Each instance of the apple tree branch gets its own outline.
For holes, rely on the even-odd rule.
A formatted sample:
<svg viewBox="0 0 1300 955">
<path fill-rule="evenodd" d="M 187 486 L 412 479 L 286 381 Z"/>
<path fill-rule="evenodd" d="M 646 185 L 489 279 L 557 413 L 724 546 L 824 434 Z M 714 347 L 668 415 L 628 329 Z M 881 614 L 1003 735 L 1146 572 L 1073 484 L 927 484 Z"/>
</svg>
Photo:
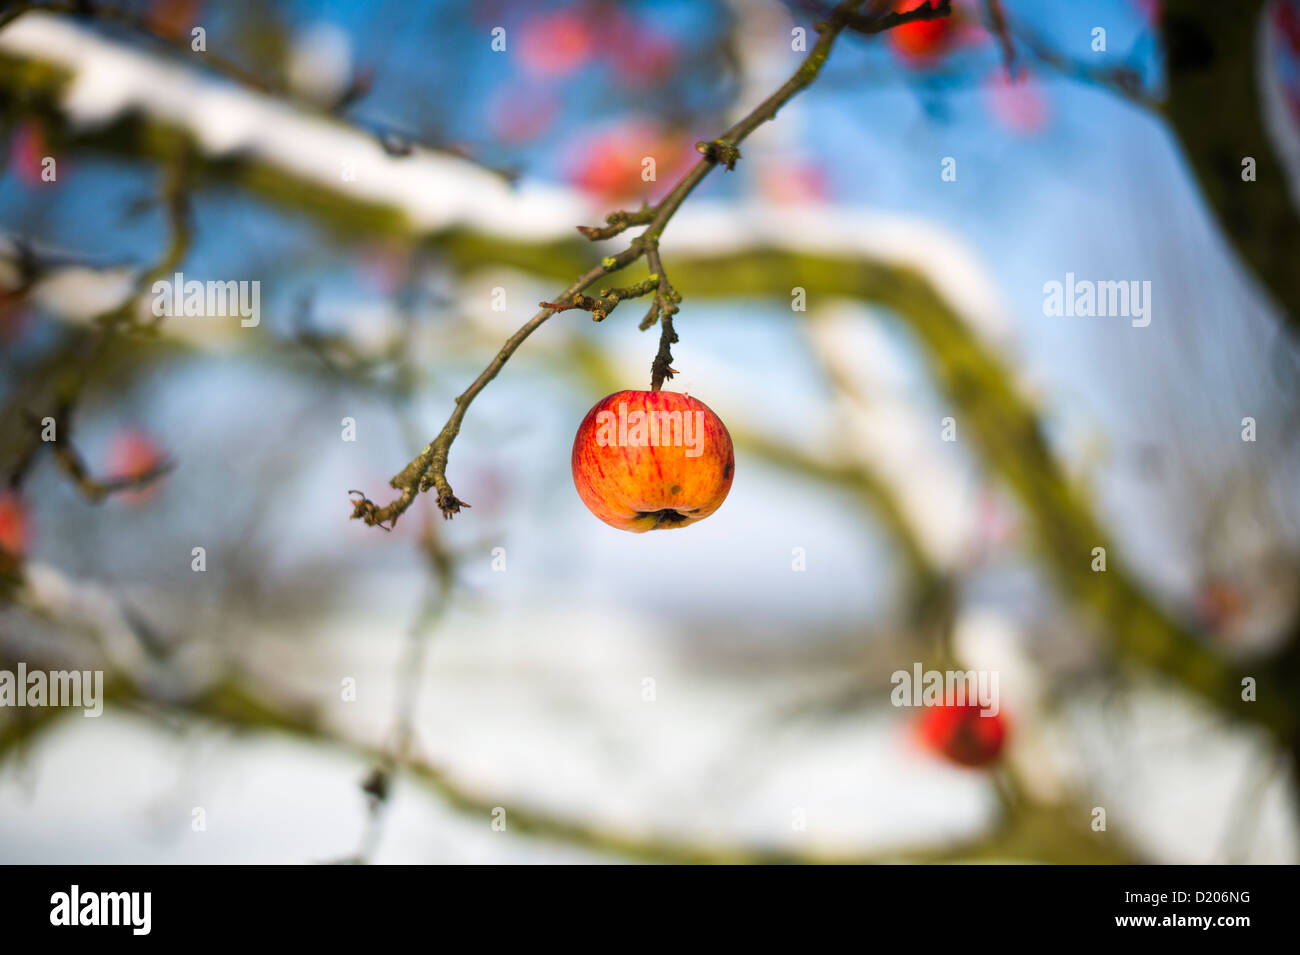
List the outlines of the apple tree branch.
<svg viewBox="0 0 1300 955">
<path fill-rule="evenodd" d="M 948 0 L 925 4 L 910 16 L 885 13 L 885 4 L 873 0 L 865 14 L 860 12 L 864 0 L 841 0 L 816 27 L 818 38 L 799 67 L 783 85 L 716 139 L 696 144 L 702 157 L 657 204 L 632 212 L 616 212 L 607 217 L 605 227 L 579 227 L 580 233 L 593 240 L 613 237 L 634 226 L 645 225 L 646 229 L 623 250 L 580 276 L 510 337 L 479 376 L 456 400 L 454 410 L 439 434 L 389 482 L 399 495 L 381 507 L 359 491 L 354 492 L 352 517 L 373 526 L 392 527 L 421 492 L 433 490 L 444 518 L 450 518 L 469 505 L 455 495 L 446 475 L 449 452 L 471 403 L 533 332 L 563 306 L 570 308 L 591 284 L 645 256 L 652 274 L 643 284 L 654 281 L 655 301 L 641 327 L 648 328 L 657 317 L 661 325 L 660 347 L 652 366 L 652 390 L 659 390 L 672 373 L 670 346 L 678 339 L 671 320 L 680 300 L 663 269 L 658 247 L 661 234 L 685 200 L 718 164 L 732 170 L 740 157 L 739 143 L 817 79 L 839 34 L 848 28 L 877 33 L 913 19 L 947 16 L 951 11 Z"/>
</svg>

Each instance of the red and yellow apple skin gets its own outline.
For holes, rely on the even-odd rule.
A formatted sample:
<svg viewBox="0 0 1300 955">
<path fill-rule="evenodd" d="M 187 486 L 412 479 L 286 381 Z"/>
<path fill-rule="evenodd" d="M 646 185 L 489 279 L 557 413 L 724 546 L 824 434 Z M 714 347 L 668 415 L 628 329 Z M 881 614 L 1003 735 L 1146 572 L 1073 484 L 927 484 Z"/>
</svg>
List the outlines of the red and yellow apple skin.
<svg viewBox="0 0 1300 955">
<path fill-rule="evenodd" d="M 734 449 L 729 433 L 720 418 L 701 401 L 680 393 L 629 390 L 613 393 L 595 404 L 579 426 L 572 451 L 572 473 L 579 496 L 595 516 L 612 527 L 636 533 L 687 526 L 711 515 L 723 503 L 731 487 L 734 469 Z"/>
</svg>

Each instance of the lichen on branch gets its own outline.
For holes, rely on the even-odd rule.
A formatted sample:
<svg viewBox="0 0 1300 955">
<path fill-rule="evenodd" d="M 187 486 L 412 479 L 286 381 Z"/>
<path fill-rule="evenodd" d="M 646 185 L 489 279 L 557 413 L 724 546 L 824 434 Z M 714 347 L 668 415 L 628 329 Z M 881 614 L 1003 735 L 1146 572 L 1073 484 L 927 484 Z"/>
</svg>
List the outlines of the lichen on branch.
<svg viewBox="0 0 1300 955">
<path fill-rule="evenodd" d="M 660 275 L 652 273 L 648 278 L 631 286 L 620 288 L 604 289 L 595 297 L 584 295 L 579 293 L 556 302 L 540 302 L 539 307 L 556 312 L 577 309 L 591 311 L 594 321 L 601 321 L 609 315 L 621 300 L 640 297 L 658 289 L 660 282 Z"/>
</svg>

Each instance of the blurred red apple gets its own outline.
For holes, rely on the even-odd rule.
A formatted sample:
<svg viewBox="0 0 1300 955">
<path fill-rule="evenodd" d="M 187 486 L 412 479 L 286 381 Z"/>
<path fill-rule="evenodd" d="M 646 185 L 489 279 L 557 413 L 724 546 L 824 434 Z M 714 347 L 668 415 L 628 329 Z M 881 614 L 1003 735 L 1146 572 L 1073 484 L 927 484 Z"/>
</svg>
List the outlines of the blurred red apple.
<svg viewBox="0 0 1300 955">
<path fill-rule="evenodd" d="M 676 63 L 677 49 L 672 40 L 652 32 L 643 32 L 635 42 L 625 48 L 627 54 L 614 58 L 620 80 L 629 86 L 643 88 L 662 82 L 670 74 Z"/>
<path fill-rule="evenodd" d="M 14 491 L 1 491 L 0 496 L 0 567 L 13 562 L 25 555 L 29 539 L 29 523 L 27 511 L 21 497 Z"/>
<path fill-rule="evenodd" d="M 163 37 L 175 40 L 189 35 L 191 25 L 196 24 L 202 8 L 202 0 L 151 0 L 145 16 L 145 23 L 150 30 Z"/>
<path fill-rule="evenodd" d="M 141 431 L 130 429 L 120 432 L 115 436 L 109 448 L 106 475 L 107 480 L 131 480 L 143 478 L 165 462 L 165 455 L 156 442 L 147 434 Z M 140 489 L 121 492 L 119 496 L 124 500 L 138 503 L 147 500 L 157 489 L 158 484 L 154 483 Z"/>
<path fill-rule="evenodd" d="M 637 533 L 686 526 L 709 516 L 723 503 L 731 487 L 734 468 L 734 447 L 724 423 L 703 402 L 678 392 L 626 391 L 608 395 L 590 410 L 579 427 L 572 452 L 572 473 L 579 496 L 594 515 L 612 527 Z"/>
<path fill-rule="evenodd" d="M 578 11 L 562 10 L 534 15 L 520 27 L 519 56 L 525 69 L 535 75 L 549 77 L 564 76 L 579 68 L 591 58 L 594 45 L 592 29 Z"/>
<path fill-rule="evenodd" d="M 1140 14 L 1147 23 L 1154 26 L 1159 24 L 1161 13 L 1161 0 L 1135 0 L 1135 4 Z"/>
<path fill-rule="evenodd" d="M 596 141 L 572 167 L 570 178 L 580 188 L 604 199 L 617 199 L 629 196 L 644 188 L 639 174 L 641 160 L 647 149 L 654 148 L 649 142 L 642 143 L 640 147 L 611 138 Z"/>
<path fill-rule="evenodd" d="M 915 64 L 930 60 L 946 52 L 951 46 L 956 35 L 957 18 L 955 14 L 949 16 L 930 20 L 915 20 L 896 27 L 888 31 L 889 42 L 894 51 L 906 61 Z M 898 0 L 894 7 L 895 12 L 904 13 L 921 6 L 927 0 Z"/>
<path fill-rule="evenodd" d="M 45 184 L 42 178 L 43 163 L 48 153 L 48 149 L 44 129 L 39 120 L 30 118 L 21 121 L 15 129 L 10 145 L 10 163 L 19 181 L 25 186 L 38 187 Z"/>
<path fill-rule="evenodd" d="M 1227 580 L 1211 579 L 1204 582 L 1196 596 L 1196 607 L 1198 615 L 1207 626 L 1216 631 L 1224 630 L 1241 618 L 1246 608 L 1245 600 L 1239 588 Z"/>
<path fill-rule="evenodd" d="M 999 69 L 990 78 L 985 87 L 990 110 L 996 120 L 1006 127 L 1018 133 L 1033 134 L 1043 131 L 1050 122 L 1050 106 L 1039 82 L 1026 72 L 1022 70 L 1013 81 L 1004 69 Z"/>
<path fill-rule="evenodd" d="M 642 89 L 658 84 L 668 77 L 675 65 L 678 57 L 677 43 L 670 37 L 658 31 L 655 26 L 644 18 L 615 9 L 612 16 L 603 17 L 600 31 L 596 39 L 596 47 L 601 50 L 621 83 L 630 87 Z"/>
<path fill-rule="evenodd" d="M 1007 730 L 1006 721 L 999 712 L 988 716 L 978 703 L 959 704 L 942 704 L 925 707 L 917 726 L 918 737 L 924 747 L 960 765 L 973 768 L 985 767 L 996 761 L 1002 750 Z"/>
<path fill-rule="evenodd" d="M 545 133 L 557 117 L 560 105 L 559 99 L 552 90 L 535 84 L 522 82 L 503 85 L 494 92 L 488 107 L 488 123 L 493 136 L 503 143 L 513 145 L 530 142 Z"/>
<path fill-rule="evenodd" d="M 605 129 L 574 144 L 574 152 L 566 165 L 567 179 L 579 188 L 603 200 L 612 202 L 640 196 L 655 188 L 654 182 L 672 182 L 699 158 L 691 145 L 654 124 L 641 119 L 633 119 Z M 646 157 L 655 159 L 655 181 L 647 182 L 643 177 Z"/>
<path fill-rule="evenodd" d="M 829 197 L 830 192 L 827 174 L 825 168 L 810 161 L 794 160 L 773 160 L 758 165 L 756 169 L 756 185 L 758 193 L 768 201 L 780 204 L 793 204 L 823 201 Z"/>
</svg>

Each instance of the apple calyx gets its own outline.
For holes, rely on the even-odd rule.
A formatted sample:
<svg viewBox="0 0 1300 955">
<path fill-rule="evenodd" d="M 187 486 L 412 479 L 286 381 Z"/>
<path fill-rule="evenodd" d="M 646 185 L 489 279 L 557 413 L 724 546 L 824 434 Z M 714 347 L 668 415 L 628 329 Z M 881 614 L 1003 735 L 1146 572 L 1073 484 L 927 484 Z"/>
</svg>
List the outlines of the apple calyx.
<svg viewBox="0 0 1300 955">
<path fill-rule="evenodd" d="M 647 518 L 653 518 L 654 522 L 652 529 L 658 529 L 681 523 L 689 520 L 689 516 L 674 509 L 663 509 L 656 511 L 639 513 L 638 520 L 643 520 Z"/>
</svg>

